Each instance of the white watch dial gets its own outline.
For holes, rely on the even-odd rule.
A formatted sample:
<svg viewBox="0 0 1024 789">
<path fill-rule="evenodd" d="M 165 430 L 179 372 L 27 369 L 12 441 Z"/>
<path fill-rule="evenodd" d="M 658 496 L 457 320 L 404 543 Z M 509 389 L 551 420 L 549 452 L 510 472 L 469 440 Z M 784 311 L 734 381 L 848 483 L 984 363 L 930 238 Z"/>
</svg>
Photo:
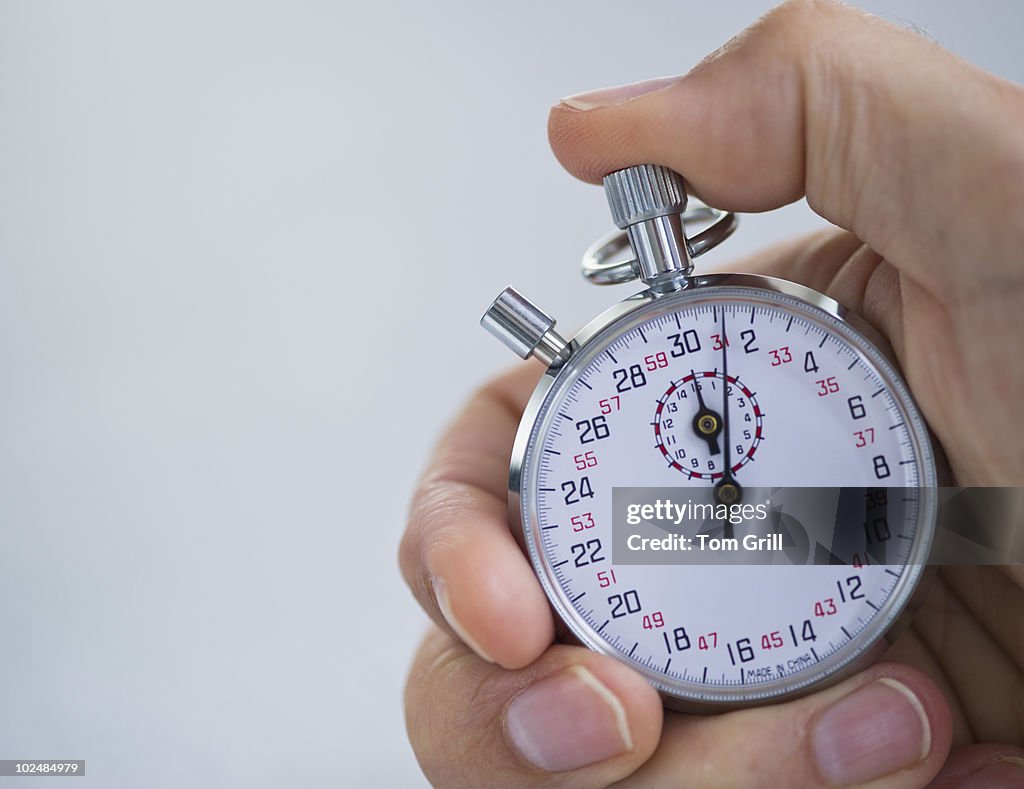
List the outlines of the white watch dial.
<svg viewBox="0 0 1024 789">
<path fill-rule="evenodd" d="M 732 288 L 685 298 L 630 321 L 621 335 L 604 333 L 578 353 L 541 405 L 524 460 L 522 504 L 530 554 L 557 608 L 582 641 L 637 666 L 668 692 L 695 698 L 756 696 L 788 692 L 844 665 L 871 647 L 901 608 L 923 568 L 908 564 L 923 540 L 920 508 L 911 500 L 901 521 L 865 523 L 865 545 L 886 542 L 886 564 L 878 564 L 866 553 L 847 565 L 787 566 L 751 565 L 736 566 L 614 565 L 612 561 L 612 489 L 616 487 L 708 487 L 732 480 L 744 489 L 778 487 L 916 488 L 934 484 L 934 472 L 922 425 L 903 388 L 881 357 L 845 325 L 789 297 Z"/>
</svg>

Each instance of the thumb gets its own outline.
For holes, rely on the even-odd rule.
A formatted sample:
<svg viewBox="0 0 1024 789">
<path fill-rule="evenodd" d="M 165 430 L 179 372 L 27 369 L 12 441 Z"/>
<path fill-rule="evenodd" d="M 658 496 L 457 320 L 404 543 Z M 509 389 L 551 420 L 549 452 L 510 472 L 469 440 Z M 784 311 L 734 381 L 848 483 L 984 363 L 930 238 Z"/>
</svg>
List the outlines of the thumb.
<svg viewBox="0 0 1024 789">
<path fill-rule="evenodd" d="M 577 646 L 554 644 L 528 667 L 510 671 L 483 660 L 445 632 L 432 628 L 416 655 L 406 689 L 406 720 L 410 740 L 422 769 L 433 785 L 448 787 L 605 787 L 623 779 L 645 762 L 658 745 L 663 717 L 661 701 L 656 691 L 641 676 L 620 662 Z"/>
<path fill-rule="evenodd" d="M 673 786 L 672 776 L 687 775 L 688 784 L 713 789 L 720 787 L 836 787 L 856 786 L 866 789 L 907 789 L 924 786 L 939 772 L 949 752 L 952 730 L 949 706 L 935 684 L 918 670 L 897 663 L 880 663 L 841 683 L 798 700 L 714 716 L 666 715 L 661 743 L 654 756 L 622 784 L 627 787 Z"/>
<path fill-rule="evenodd" d="M 550 113 L 549 136 L 556 156 L 570 172 L 590 182 L 625 166 L 646 162 L 667 165 L 685 175 L 695 192 L 712 205 L 739 211 L 767 211 L 806 196 L 811 207 L 828 220 L 852 232 L 916 280 L 945 285 L 954 277 L 966 251 L 993 275 L 1010 262 L 1006 250 L 1019 249 L 1022 232 L 1006 208 L 1024 204 L 1024 146 L 1015 131 L 1024 123 L 1024 91 L 970 66 L 930 41 L 844 5 L 820 0 L 794 0 L 779 7 L 682 78 L 659 80 L 584 94 L 561 101 Z M 993 221 L 992 211 L 1002 208 L 1007 222 Z M 973 201 L 966 211 L 960 197 Z"/>
</svg>

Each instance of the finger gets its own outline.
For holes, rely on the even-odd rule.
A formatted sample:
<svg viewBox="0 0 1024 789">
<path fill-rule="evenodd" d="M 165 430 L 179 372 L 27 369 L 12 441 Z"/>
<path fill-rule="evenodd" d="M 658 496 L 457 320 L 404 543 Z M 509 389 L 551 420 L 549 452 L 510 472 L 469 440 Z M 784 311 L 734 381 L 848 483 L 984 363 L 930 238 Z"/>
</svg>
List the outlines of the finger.
<svg viewBox="0 0 1024 789">
<path fill-rule="evenodd" d="M 722 270 L 767 275 L 795 281 L 826 294 L 865 319 L 889 340 L 898 357 L 903 357 L 904 343 L 904 325 L 901 306 L 902 291 L 895 269 L 852 233 L 833 227 L 798 238 L 781 242 L 742 260 L 722 263 Z"/>
<path fill-rule="evenodd" d="M 996 789 L 1000 787 L 1024 787 L 1024 749 L 1008 745 L 984 744 L 958 748 L 953 751 L 939 774 L 930 786 L 930 789 Z"/>
<path fill-rule="evenodd" d="M 552 640 L 554 632 L 551 613 L 539 583 L 509 529 L 507 480 L 511 449 L 523 406 L 539 376 L 539 367 L 531 364 L 491 383 L 476 395 L 443 437 L 414 496 L 408 527 L 399 552 L 403 575 L 420 603 L 436 622 L 450 628 L 482 658 L 512 668 L 523 666 L 535 659 Z"/>
<path fill-rule="evenodd" d="M 716 716 L 671 715 L 666 718 L 661 745 L 655 755 L 626 782 L 626 786 L 648 787 L 675 786 L 681 781 L 699 787 L 860 786 L 883 789 L 924 786 L 940 770 L 948 752 L 951 734 L 949 710 L 941 693 L 922 673 L 901 664 L 881 663 L 836 686 L 795 701 Z"/>
<path fill-rule="evenodd" d="M 448 787 L 604 787 L 630 774 L 649 757 L 658 743 L 663 715 L 660 698 L 641 676 L 618 662 L 580 647 L 554 645 L 528 667 L 512 672 L 484 662 L 445 632 L 432 629 L 416 655 L 406 690 L 406 721 L 412 746 L 424 772 L 433 785 Z"/>
<path fill-rule="evenodd" d="M 641 162 L 663 163 L 684 174 L 696 192 L 712 204 L 734 210 L 759 211 L 777 207 L 806 195 L 812 208 L 832 222 L 851 231 L 923 283 L 949 284 L 969 249 L 972 265 L 995 280 L 1009 263 L 1004 250 L 1019 249 L 1024 233 L 1006 212 L 1024 201 L 1024 146 L 1015 132 L 1024 120 L 1022 89 L 982 72 L 921 37 L 835 2 L 796 0 L 780 6 L 687 75 L 674 81 L 659 80 L 565 99 L 550 112 L 549 133 L 554 152 L 569 171 L 591 182 L 614 170 Z M 975 201 L 972 211 L 963 211 L 962 197 Z M 993 221 L 993 209 L 1009 221 Z"/>
<path fill-rule="evenodd" d="M 1006 578 L 992 568 L 941 567 L 920 609 L 915 613 L 912 630 L 928 646 L 957 695 L 974 739 L 984 742 L 1012 742 L 1020 739 L 1024 717 L 1020 699 L 1006 689 L 1020 687 L 1024 676 L 1014 651 L 1020 639 L 1020 607 L 1019 590 L 1004 588 L 996 579 Z M 983 611 L 984 606 L 1005 612 L 1005 618 Z M 987 601 L 978 598 L 981 591 L 989 595 Z"/>
</svg>

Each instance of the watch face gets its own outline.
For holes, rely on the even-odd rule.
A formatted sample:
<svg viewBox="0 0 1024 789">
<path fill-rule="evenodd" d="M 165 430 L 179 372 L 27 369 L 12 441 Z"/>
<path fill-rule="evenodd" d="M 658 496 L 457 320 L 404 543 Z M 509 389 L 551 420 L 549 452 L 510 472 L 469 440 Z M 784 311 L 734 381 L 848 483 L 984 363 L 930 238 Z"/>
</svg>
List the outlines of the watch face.
<svg viewBox="0 0 1024 789">
<path fill-rule="evenodd" d="M 517 503 L 529 555 L 556 610 L 583 644 L 632 664 L 668 695 L 700 702 L 746 703 L 786 695 L 829 678 L 872 650 L 903 609 L 921 575 L 934 524 L 934 506 L 920 491 L 935 487 L 935 473 L 927 432 L 905 388 L 889 361 L 858 331 L 827 308 L 831 302 L 807 289 L 757 278 L 770 287 L 709 286 L 651 300 L 589 335 L 564 367 L 542 384 L 518 438 L 512 478 L 522 483 Z M 864 547 L 842 564 L 629 564 L 612 560 L 614 488 L 682 488 L 728 501 L 730 496 L 779 488 L 863 488 L 876 496 L 895 490 L 909 490 L 903 501 L 854 526 Z"/>
</svg>

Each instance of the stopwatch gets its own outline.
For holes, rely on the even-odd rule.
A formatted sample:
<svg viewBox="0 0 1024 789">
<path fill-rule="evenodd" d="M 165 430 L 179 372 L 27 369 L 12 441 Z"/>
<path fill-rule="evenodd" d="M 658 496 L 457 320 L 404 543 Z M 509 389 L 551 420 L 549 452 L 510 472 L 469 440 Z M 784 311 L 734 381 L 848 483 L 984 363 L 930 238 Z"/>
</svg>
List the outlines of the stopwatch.
<svg viewBox="0 0 1024 789">
<path fill-rule="evenodd" d="M 512 452 L 509 479 L 510 521 L 569 640 L 620 660 L 644 675 L 670 707 L 705 713 L 777 701 L 838 681 L 878 658 L 920 601 L 936 520 L 936 463 L 928 431 L 884 339 L 863 320 L 820 292 L 780 278 L 734 273 L 700 276 L 692 260 L 729 236 L 738 224 L 735 215 L 689 201 L 683 177 L 662 166 L 640 165 L 609 174 L 603 181 L 616 229 L 584 254 L 583 275 L 596 285 L 640 281 L 644 289 L 607 310 L 567 341 L 555 329 L 555 320 L 510 287 L 499 295 L 480 322 L 522 358 L 535 357 L 548 366 L 524 411 Z M 753 500 L 753 491 L 783 488 L 860 490 L 903 502 L 850 524 L 861 550 L 820 561 L 763 562 L 622 560 L 615 530 L 625 528 L 615 503 L 621 491 L 672 490 L 728 507 Z M 708 544 L 739 547 L 742 528 L 723 518 Z"/>
</svg>

